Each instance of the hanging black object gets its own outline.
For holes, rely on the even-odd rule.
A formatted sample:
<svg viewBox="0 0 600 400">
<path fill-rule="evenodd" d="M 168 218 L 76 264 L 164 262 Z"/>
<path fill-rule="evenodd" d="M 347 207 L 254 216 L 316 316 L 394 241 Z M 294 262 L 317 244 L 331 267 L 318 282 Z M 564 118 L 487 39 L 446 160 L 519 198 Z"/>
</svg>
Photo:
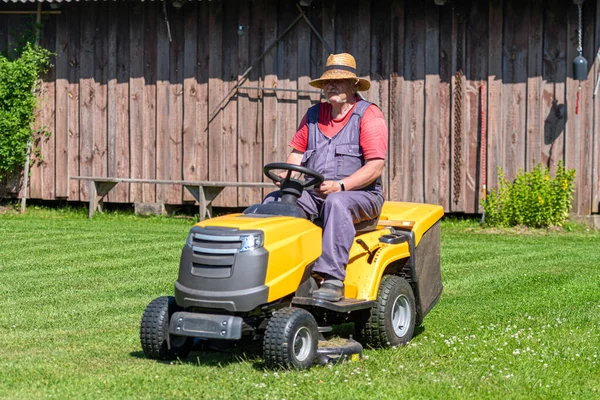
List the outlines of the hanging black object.
<svg viewBox="0 0 600 400">
<path fill-rule="evenodd" d="M 588 69 L 588 61 L 583 57 L 581 53 L 573 60 L 573 77 L 575 80 L 582 81 L 587 79 Z"/>
<path fill-rule="evenodd" d="M 583 50 L 582 45 L 582 5 L 583 1 L 579 1 L 577 5 L 578 5 L 578 46 L 577 50 L 579 55 L 573 60 L 573 77 L 575 80 L 582 81 L 587 79 L 588 71 L 588 61 L 584 58 L 582 54 Z"/>
</svg>

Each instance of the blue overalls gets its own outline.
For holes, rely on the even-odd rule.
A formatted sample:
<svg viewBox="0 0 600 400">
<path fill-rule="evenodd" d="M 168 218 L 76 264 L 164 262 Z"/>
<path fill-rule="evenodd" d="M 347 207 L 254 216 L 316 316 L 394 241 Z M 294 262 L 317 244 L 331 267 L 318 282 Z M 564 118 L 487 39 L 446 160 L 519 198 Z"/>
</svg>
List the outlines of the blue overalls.
<svg viewBox="0 0 600 400">
<path fill-rule="evenodd" d="M 377 218 L 380 213 L 384 201 L 382 188 L 379 179 L 363 189 L 332 193 L 324 199 L 315 194 L 312 190 L 303 192 L 297 203 L 310 216 L 317 217 L 322 221 L 323 232 L 322 255 L 315 261 L 313 272 L 329 275 L 334 278 L 343 281 L 345 277 L 345 268 L 348 262 L 349 252 L 356 234 L 353 224 Z M 360 144 L 360 119 L 371 103 L 359 99 L 348 122 L 334 137 L 330 138 L 323 134 L 318 127 L 318 117 L 320 104 L 310 107 L 307 113 L 308 144 L 302 160 L 302 165 L 315 170 L 323 175 L 325 179 L 338 181 L 351 175 L 362 167 L 365 163 Z M 268 195 L 264 202 L 280 200 L 279 191 Z"/>
</svg>

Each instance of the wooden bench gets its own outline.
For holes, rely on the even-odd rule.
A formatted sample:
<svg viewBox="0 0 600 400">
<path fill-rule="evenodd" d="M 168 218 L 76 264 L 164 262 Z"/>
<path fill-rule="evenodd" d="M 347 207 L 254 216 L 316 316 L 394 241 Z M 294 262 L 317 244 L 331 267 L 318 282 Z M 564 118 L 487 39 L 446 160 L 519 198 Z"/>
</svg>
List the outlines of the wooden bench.
<svg viewBox="0 0 600 400">
<path fill-rule="evenodd" d="M 226 187 L 256 187 L 277 189 L 273 183 L 263 182 L 232 182 L 198 181 L 170 180 L 148 179 L 125 178 L 103 177 L 73 176 L 71 179 L 89 182 L 89 218 L 92 218 L 96 210 L 102 212 L 103 208 L 103 199 L 115 185 L 122 182 L 127 183 L 156 184 L 174 184 L 184 186 L 193 196 L 199 202 L 199 216 L 200 220 L 212 217 L 212 202 L 222 191 Z"/>
</svg>

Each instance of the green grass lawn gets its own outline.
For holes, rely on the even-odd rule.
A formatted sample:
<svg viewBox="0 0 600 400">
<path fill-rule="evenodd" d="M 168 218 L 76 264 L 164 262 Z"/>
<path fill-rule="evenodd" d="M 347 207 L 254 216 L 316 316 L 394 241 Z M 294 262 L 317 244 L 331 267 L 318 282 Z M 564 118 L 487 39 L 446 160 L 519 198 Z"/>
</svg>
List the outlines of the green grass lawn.
<svg viewBox="0 0 600 400">
<path fill-rule="evenodd" d="M 600 399 L 600 233 L 578 228 L 572 232 L 544 231 L 485 231 L 472 221 L 442 223 L 442 266 L 444 293 L 409 346 L 387 350 L 367 350 L 363 361 L 302 371 L 266 371 L 258 353 L 194 351 L 185 362 L 158 362 L 144 357 L 139 341 L 139 322 L 145 306 L 156 296 L 172 294 L 181 250 L 192 220 L 169 218 L 143 218 L 126 215 L 99 215 L 88 221 L 85 212 L 32 210 L 26 215 L 0 214 L 0 398 L 147 398 L 370 399 L 555 398 Z"/>
</svg>

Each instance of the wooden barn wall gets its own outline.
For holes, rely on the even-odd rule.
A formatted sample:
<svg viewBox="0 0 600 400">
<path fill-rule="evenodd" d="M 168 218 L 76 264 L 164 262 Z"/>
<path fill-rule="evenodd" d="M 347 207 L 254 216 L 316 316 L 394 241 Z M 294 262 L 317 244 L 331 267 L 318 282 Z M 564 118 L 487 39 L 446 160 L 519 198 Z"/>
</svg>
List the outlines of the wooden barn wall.
<svg viewBox="0 0 600 400">
<path fill-rule="evenodd" d="M 108 2 L 62 3 L 60 15 L 44 15 L 42 44 L 56 54 L 53 68 L 43 78 L 36 127 L 44 127 L 51 135 L 36 137 L 43 159 L 32 167 L 29 198 L 88 201 L 87 186 L 68 178 L 76 175 L 191 180 L 263 181 L 262 165 L 287 158 L 288 144 L 306 109 L 322 98 L 307 83 L 319 75 L 329 52 L 303 18 L 256 65 L 254 61 L 297 19 L 300 10 L 289 0 L 253 0 L 245 1 L 189 1 L 180 9 L 167 6 L 168 28 L 160 2 Z M 350 52 L 357 57 L 359 75 L 371 78 L 372 87 L 364 96 L 381 107 L 390 126 L 389 153 L 385 174 L 387 198 L 395 200 L 438 203 L 449 212 L 478 213 L 483 180 L 495 188 L 499 165 L 509 179 L 541 162 L 554 170 L 559 159 L 577 170 L 575 210 L 578 214 L 597 213 L 600 201 L 599 158 L 600 100 L 592 95 L 600 67 L 595 56 L 600 44 L 600 3 L 592 0 L 584 1 L 584 54 L 590 65 L 588 79 L 579 86 L 571 77 L 577 42 L 577 9 L 570 0 L 501 0 L 479 1 L 451 0 L 441 7 L 430 1 L 315 0 L 306 10 L 307 18 L 334 52 Z M 120 183 L 109 195 L 109 202 L 163 202 L 175 205 L 194 200 L 181 186 Z M 32 23 L 33 16 L 0 15 L 0 50 L 9 57 L 23 27 Z M 245 206 L 261 200 L 263 190 L 227 188 L 215 206 Z M 265 88 L 239 90 L 209 119 L 211 114 L 250 65 L 254 65 L 244 86 Z M 486 130 L 486 157 L 481 160 L 482 113 Z M 267 90 L 271 88 L 308 90 L 304 92 Z"/>
</svg>

